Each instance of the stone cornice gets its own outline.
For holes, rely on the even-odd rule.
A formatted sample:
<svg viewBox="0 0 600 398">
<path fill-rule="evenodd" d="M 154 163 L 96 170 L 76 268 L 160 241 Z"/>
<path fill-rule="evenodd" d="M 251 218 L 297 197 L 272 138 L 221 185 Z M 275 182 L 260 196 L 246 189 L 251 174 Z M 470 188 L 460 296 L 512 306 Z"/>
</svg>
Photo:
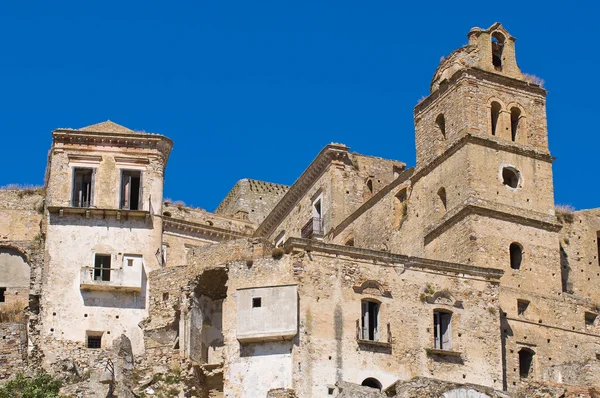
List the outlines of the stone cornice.
<svg viewBox="0 0 600 398">
<path fill-rule="evenodd" d="M 444 153 L 437 157 L 427 164 L 417 169 L 411 178 L 411 183 L 414 184 L 424 176 L 428 174 L 455 153 L 466 145 L 471 144 L 477 145 L 516 154 L 538 160 L 551 163 L 556 159 L 547 153 L 542 152 L 530 146 L 515 143 L 507 141 L 491 136 L 487 136 L 483 137 L 478 135 L 466 134 L 451 145 Z"/>
<path fill-rule="evenodd" d="M 449 211 L 441 220 L 431 225 L 425 230 L 424 239 L 425 244 L 429 243 L 436 237 L 440 235 L 461 220 L 470 215 L 474 214 L 542 229 L 554 232 L 558 232 L 562 227 L 557 221 L 555 217 L 550 215 L 522 209 L 511 206 L 476 198 L 470 198 Z"/>
<path fill-rule="evenodd" d="M 386 195 L 391 191 L 403 183 L 410 179 L 414 172 L 414 168 L 409 168 L 401 173 L 399 177 L 383 188 L 370 198 L 332 230 L 328 235 L 332 239 L 339 235 L 343 231 L 353 222 L 377 203 Z"/>
<path fill-rule="evenodd" d="M 230 240 L 248 237 L 251 235 L 244 233 L 225 229 L 213 226 L 167 217 L 163 217 L 163 227 L 164 231 L 183 231 L 184 233 L 189 232 L 211 237 L 217 238 L 221 240 Z"/>
<path fill-rule="evenodd" d="M 283 219 L 293 208 L 296 204 L 307 192 L 321 175 L 326 171 L 332 160 L 338 159 L 348 154 L 349 148 L 341 144 L 329 144 L 323 148 L 317 156 L 300 176 L 265 219 L 254 233 L 254 237 L 268 237 Z"/>
<path fill-rule="evenodd" d="M 385 263 L 401 264 L 406 269 L 412 269 L 450 273 L 459 276 L 469 276 L 483 278 L 494 283 L 499 283 L 500 279 L 504 273 L 502 270 L 441 261 L 397 254 L 387 252 L 348 246 L 338 245 L 327 243 L 321 241 L 298 238 L 289 238 L 284 244 L 284 249 L 287 254 L 295 250 L 311 251 L 362 259 L 379 261 Z"/>
<path fill-rule="evenodd" d="M 69 145 L 86 146 L 104 146 L 128 148 L 153 149 L 162 153 L 166 161 L 167 160 L 174 141 L 165 136 L 157 134 L 123 133 L 97 132 L 62 129 L 58 129 L 52 132 L 53 140 L 53 148 L 61 147 Z"/>
</svg>

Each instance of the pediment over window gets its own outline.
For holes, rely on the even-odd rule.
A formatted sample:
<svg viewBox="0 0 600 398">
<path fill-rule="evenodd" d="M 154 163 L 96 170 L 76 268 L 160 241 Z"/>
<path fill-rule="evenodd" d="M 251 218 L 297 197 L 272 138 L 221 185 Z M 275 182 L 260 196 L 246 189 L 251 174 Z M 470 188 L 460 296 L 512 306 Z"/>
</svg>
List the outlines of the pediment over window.
<svg viewBox="0 0 600 398">
<path fill-rule="evenodd" d="M 451 306 L 459 308 L 462 308 L 463 304 L 461 300 L 456 300 L 454 296 L 450 292 L 446 290 L 442 290 L 434 293 L 433 295 L 427 296 L 426 301 L 430 304 L 438 304 Z"/>
<path fill-rule="evenodd" d="M 363 294 L 371 295 L 373 296 L 392 297 L 391 290 L 383 285 L 379 282 L 375 280 L 366 280 L 362 282 L 355 285 L 353 289 L 356 293 Z"/>
</svg>

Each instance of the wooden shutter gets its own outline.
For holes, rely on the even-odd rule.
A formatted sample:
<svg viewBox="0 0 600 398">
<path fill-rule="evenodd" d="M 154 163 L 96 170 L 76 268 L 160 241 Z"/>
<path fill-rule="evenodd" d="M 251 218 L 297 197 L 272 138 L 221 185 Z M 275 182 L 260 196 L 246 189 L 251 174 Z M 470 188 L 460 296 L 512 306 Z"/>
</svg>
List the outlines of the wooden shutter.
<svg viewBox="0 0 600 398">
<path fill-rule="evenodd" d="M 370 339 L 369 338 L 369 312 L 368 303 L 367 301 L 363 301 L 361 302 L 362 312 L 362 334 L 361 339 L 366 340 Z"/>
<path fill-rule="evenodd" d="M 143 182 L 142 178 L 143 176 L 143 172 L 140 171 L 139 174 L 139 187 L 138 206 L 138 210 L 143 210 L 143 194 L 142 196 L 143 190 Z"/>
<path fill-rule="evenodd" d="M 95 180 L 96 168 L 92 169 L 91 177 L 90 190 L 89 205 L 91 208 L 94 204 L 94 192 Z"/>
<path fill-rule="evenodd" d="M 75 207 L 81 207 L 82 193 L 82 180 L 81 175 L 76 168 L 73 168 L 73 185 L 72 202 L 72 206 Z"/>
<path fill-rule="evenodd" d="M 126 171 L 121 171 L 121 208 L 128 210 L 130 207 L 130 199 L 131 181 L 131 177 L 130 173 Z"/>
<path fill-rule="evenodd" d="M 442 342 L 441 348 L 445 350 L 451 350 L 451 313 L 441 313 L 440 318 Z"/>
<path fill-rule="evenodd" d="M 440 313 L 438 312 L 434 312 L 434 346 L 437 350 L 441 348 L 441 342 L 440 335 L 441 337 L 440 328 Z"/>
</svg>

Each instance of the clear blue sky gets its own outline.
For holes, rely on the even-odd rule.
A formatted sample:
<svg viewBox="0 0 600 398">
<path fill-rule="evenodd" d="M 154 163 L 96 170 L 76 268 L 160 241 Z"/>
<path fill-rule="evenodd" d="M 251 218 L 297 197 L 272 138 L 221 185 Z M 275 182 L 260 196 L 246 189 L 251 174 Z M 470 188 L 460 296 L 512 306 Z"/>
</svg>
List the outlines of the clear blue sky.
<svg viewBox="0 0 600 398">
<path fill-rule="evenodd" d="M 4 149 L 0 161 L 0 186 L 11 183 L 42 184 L 52 130 L 61 127 L 77 128 L 110 119 L 129 128 L 167 134 L 175 143 L 167 169 L 165 195 L 212 211 L 237 180 L 246 177 L 291 185 L 324 145 L 340 141 L 360 153 L 415 163 L 413 107 L 428 92 L 429 82 L 441 58 L 467 42 L 466 34 L 474 25 L 486 28 L 498 20 L 516 37 L 517 61 L 524 72 L 535 74 L 547 81 L 550 146 L 554 157 L 555 201 L 581 208 L 600 207 L 598 151 L 600 147 L 599 114 L 596 98 L 600 90 L 598 71 L 600 56 L 597 30 L 600 7 L 591 1 L 449 2 L 303 1 L 228 1 L 160 2 L 103 1 L 43 2 L 5 1 L 0 4 L 0 33 L 2 48 L 0 59 L 0 132 Z"/>
</svg>

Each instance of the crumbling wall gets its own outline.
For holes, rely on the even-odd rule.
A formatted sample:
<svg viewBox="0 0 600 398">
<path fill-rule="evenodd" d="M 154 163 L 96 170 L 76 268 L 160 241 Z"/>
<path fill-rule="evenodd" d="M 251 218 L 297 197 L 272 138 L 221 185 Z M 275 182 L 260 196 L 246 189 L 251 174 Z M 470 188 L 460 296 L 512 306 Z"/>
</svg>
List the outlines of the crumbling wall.
<svg viewBox="0 0 600 398">
<path fill-rule="evenodd" d="M 24 371 L 27 365 L 27 331 L 25 323 L 21 322 L 9 322 L 5 323 L 0 323 L 0 380 L 10 377 L 20 371 Z"/>
</svg>

